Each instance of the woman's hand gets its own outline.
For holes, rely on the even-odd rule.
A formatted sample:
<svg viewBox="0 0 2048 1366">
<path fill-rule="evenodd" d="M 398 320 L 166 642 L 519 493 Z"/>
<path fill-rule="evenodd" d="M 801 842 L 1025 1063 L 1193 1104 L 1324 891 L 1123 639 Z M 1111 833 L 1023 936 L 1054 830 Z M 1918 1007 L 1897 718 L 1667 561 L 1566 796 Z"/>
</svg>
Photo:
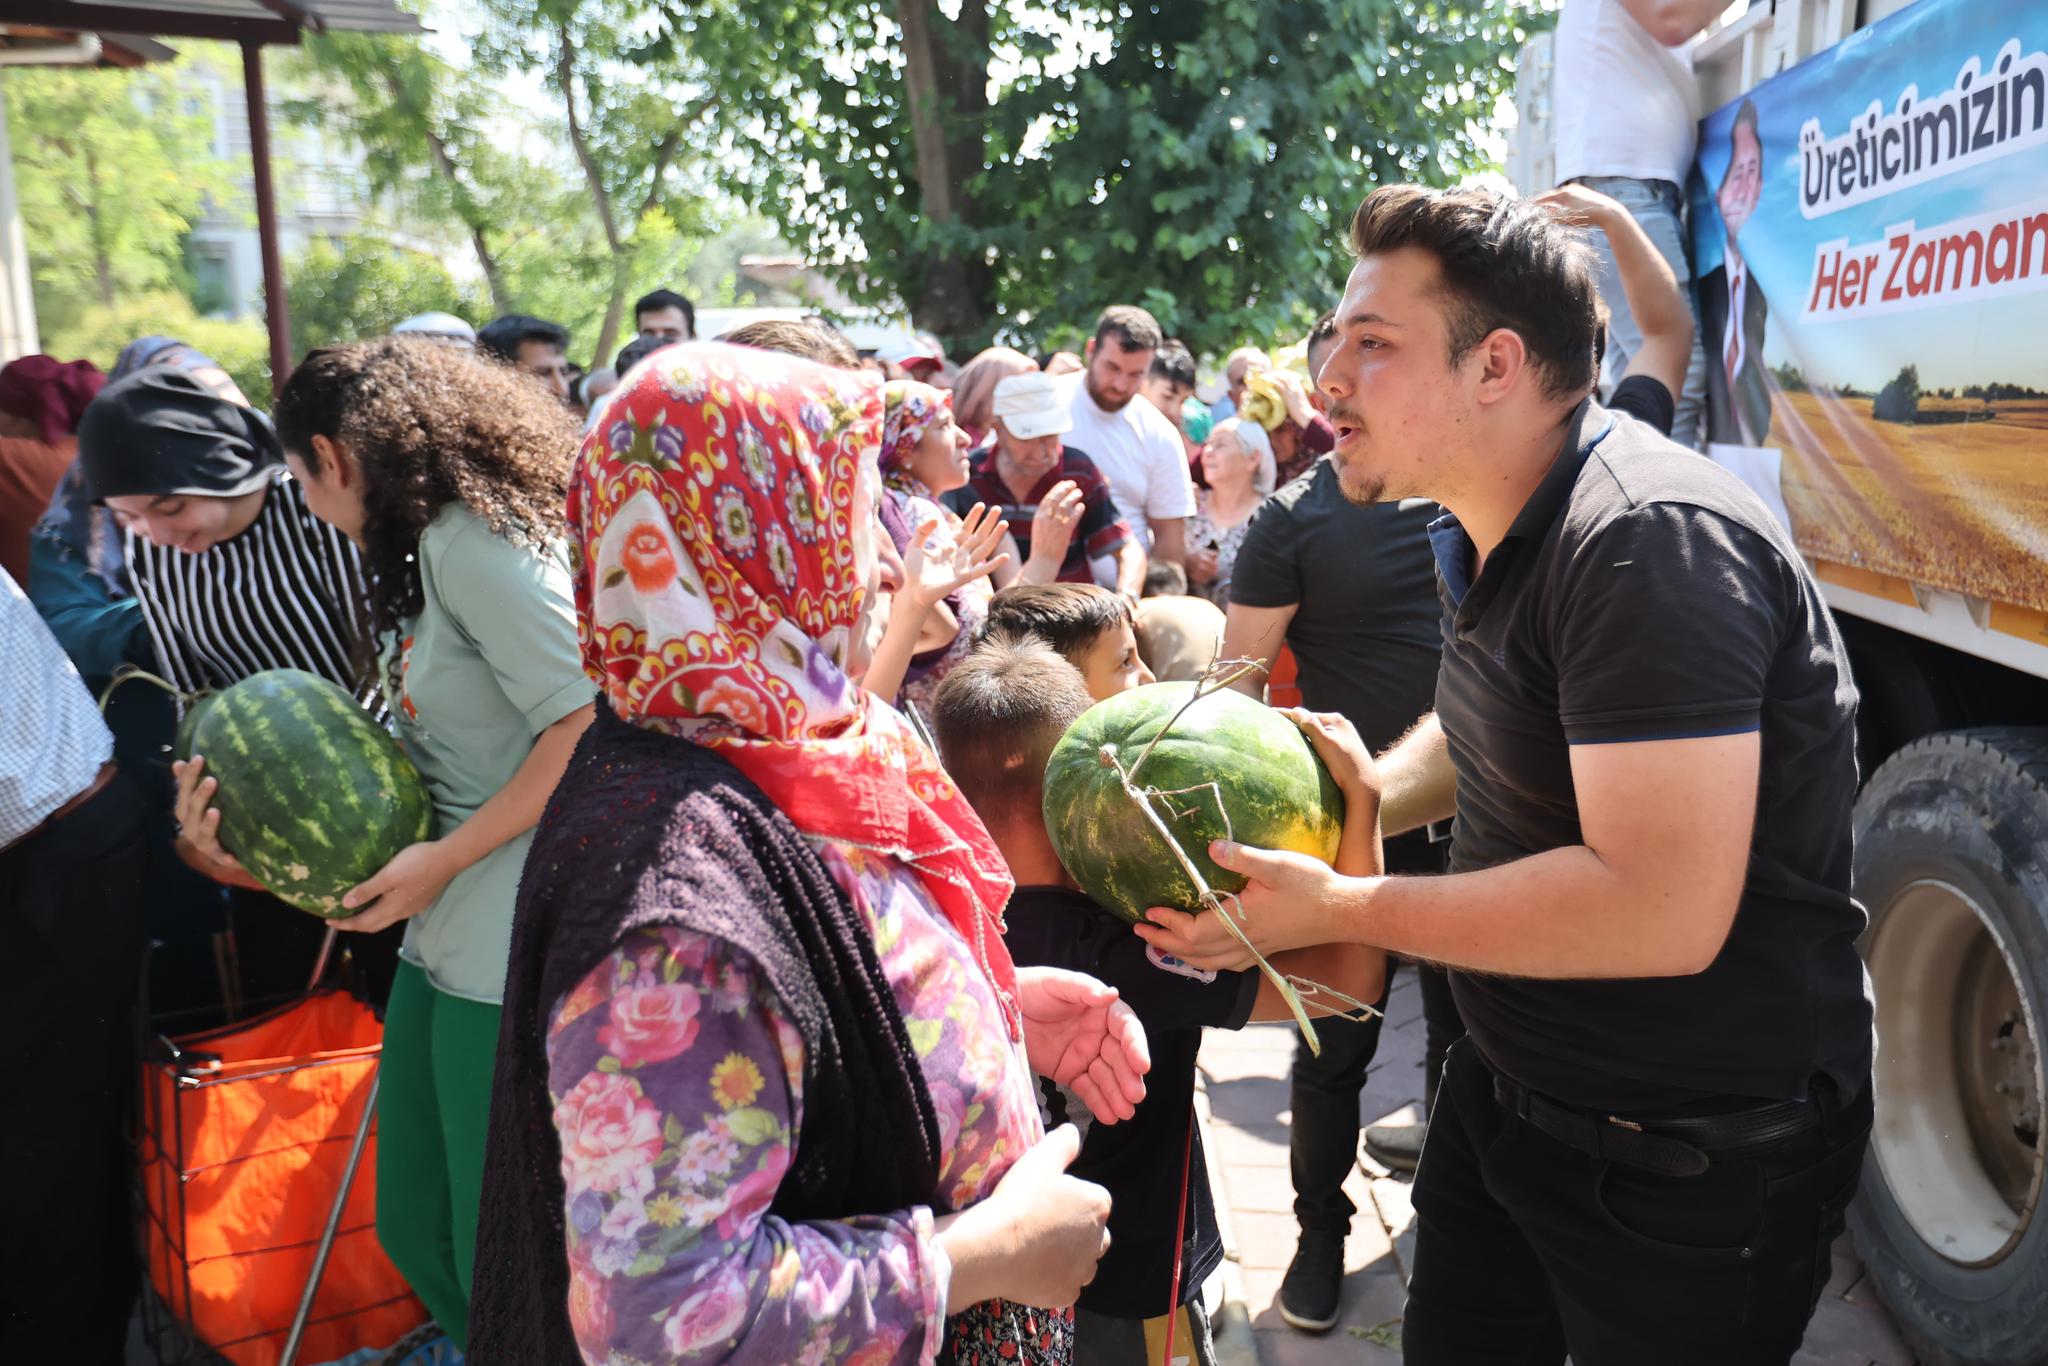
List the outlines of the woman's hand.
<svg viewBox="0 0 2048 1366">
<path fill-rule="evenodd" d="M 1110 1241 L 1106 1226 L 1112 1200 L 1104 1188 L 1065 1174 L 1080 1149 L 1079 1132 L 1066 1124 L 1052 1132 L 1014 1163 L 987 1200 L 937 1221 L 938 1241 L 954 1267 L 945 1312 L 952 1314 L 994 1297 L 1044 1309 L 1070 1306 L 1090 1281 Z"/>
<path fill-rule="evenodd" d="M 1131 1118 L 1146 1093 L 1142 1078 L 1150 1069 L 1149 1050 L 1141 1022 L 1113 988 L 1083 974 L 1048 968 L 1022 968 L 1016 974 L 1024 1021 L 1026 1052 L 1033 1071 L 1073 1090 L 1099 1122 L 1112 1123 Z"/>
<path fill-rule="evenodd" d="M 182 858 L 191 867 L 223 885 L 262 890 L 261 886 L 218 841 L 219 812 L 211 803 L 219 781 L 204 774 L 204 757 L 196 754 L 189 761 L 173 761 L 172 767 L 177 783 L 173 814 Z"/>
<path fill-rule="evenodd" d="M 996 509 L 977 503 L 968 515 L 950 546 L 938 545 L 934 554 L 926 551 L 942 524 L 934 518 L 919 526 L 904 556 L 905 587 L 899 598 L 906 598 L 920 616 L 963 586 L 989 575 L 1009 561 L 1002 548 L 1008 528 Z"/>
<path fill-rule="evenodd" d="M 1210 857 L 1221 867 L 1244 874 L 1251 881 L 1237 896 L 1238 927 L 1265 954 L 1329 942 L 1346 941 L 1351 937 L 1331 931 L 1331 925 L 1342 918 L 1347 891 L 1360 885 L 1312 856 L 1284 851 L 1260 850 L 1220 839 L 1210 844 Z M 1253 966 L 1255 960 L 1213 911 L 1191 914 L 1167 908 L 1152 908 L 1134 931 L 1150 945 L 1192 966 L 1206 970 L 1239 970 Z"/>
<path fill-rule="evenodd" d="M 1280 713 L 1300 728 L 1348 802 L 1365 800 L 1377 805 L 1381 790 L 1381 779 L 1375 763 L 1351 721 L 1339 713 L 1315 713 L 1302 708 L 1281 708 Z"/>
<path fill-rule="evenodd" d="M 337 928 L 357 932 L 375 932 L 420 913 L 434 902 L 459 870 L 451 866 L 439 841 L 424 841 L 401 850 L 379 872 L 344 895 L 341 902 L 346 909 L 362 908 L 350 917 L 331 921 Z"/>
<path fill-rule="evenodd" d="M 1084 496 L 1075 481 L 1063 480 L 1055 484 L 1038 505 L 1031 524 L 1029 565 L 1051 570 L 1050 577 L 1039 581 L 1050 582 L 1055 580 L 1069 553 L 1073 537 L 1085 508 Z"/>
<path fill-rule="evenodd" d="M 1188 579 L 1192 584 L 1205 585 L 1215 582 L 1219 571 L 1219 552 L 1211 547 L 1191 553 L 1184 562 Z"/>
</svg>

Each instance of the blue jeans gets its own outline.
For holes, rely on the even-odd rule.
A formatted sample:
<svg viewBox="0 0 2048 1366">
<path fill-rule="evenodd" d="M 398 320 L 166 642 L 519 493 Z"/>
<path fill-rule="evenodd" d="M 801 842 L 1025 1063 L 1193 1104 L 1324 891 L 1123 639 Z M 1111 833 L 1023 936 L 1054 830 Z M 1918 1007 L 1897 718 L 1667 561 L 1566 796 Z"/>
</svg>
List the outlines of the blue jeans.
<svg viewBox="0 0 2048 1366">
<path fill-rule="evenodd" d="M 1696 325 L 1691 354 L 1682 388 L 1677 396 L 1672 439 L 1689 448 L 1698 446 L 1706 395 L 1706 353 L 1699 333 L 1689 243 L 1685 229 L 1681 190 L 1670 182 L 1617 177 L 1581 177 L 1578 182 L 1621 203 L 1630 212 L 1671 267 Z M 1605 374 L 1619 378 L 1644 339 L 1632 316 L 1604 234 L 1594 230 L 1588 236 L 1600 259 L 1599 290 L 1610 311 Z"/>
</svg>

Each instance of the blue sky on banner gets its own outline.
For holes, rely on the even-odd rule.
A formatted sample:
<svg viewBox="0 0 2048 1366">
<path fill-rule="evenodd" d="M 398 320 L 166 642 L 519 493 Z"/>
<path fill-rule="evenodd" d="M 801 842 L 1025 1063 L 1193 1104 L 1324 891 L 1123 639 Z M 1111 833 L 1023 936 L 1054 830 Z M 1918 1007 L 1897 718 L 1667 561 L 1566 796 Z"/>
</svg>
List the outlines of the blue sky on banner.
<svg viewBox="0 0 2048 1366">
<path fill-rule="evenodd" d="M 1999 381 L 2048 388 L 2048 292 L 2015 288 L 2000 295 L 1869 316 L 1822 320 L 1798 317 L 1812 292 L 1817 248 L 1845 237 L 1852 248 L 1882 244 L 1892 228 L 1910 222 L 1921 230 L 1987 213 L 2048 211 L 2048 140 L 1971 162 L 1942 175 L 1810 218 L 1801 215 L 1801 127 L 1816 117 L 1827 139 L 1846 133 L 1874 104 L 1890 115 L 1910 86 L 1917 89 L 1916 108 L 1951 90 L 1972 57 L 1983 74 L 1995 73 L 2001 49 L 2017 38 L 2020 62 L 2048 48 L 2048 5 L 2038 0 L 1924 0 L 1749 91 L 1757 110 L 1764 157 L 1764 181 L 1758 208 L 1740 236 L 1744 257 L 1771 303 L 1764 355 L 1773 367 L 1791 359 L 1814 382 L 1875 391 L 1904 364 L 1917 364 L 1923 389 Z M 1727 167 L 1738 99 L 1702 121 L 1692 193 L 1696 275 L 1704 276 L 1723 265 L 1725 233 L 1713 197 Z"/>
</svg>

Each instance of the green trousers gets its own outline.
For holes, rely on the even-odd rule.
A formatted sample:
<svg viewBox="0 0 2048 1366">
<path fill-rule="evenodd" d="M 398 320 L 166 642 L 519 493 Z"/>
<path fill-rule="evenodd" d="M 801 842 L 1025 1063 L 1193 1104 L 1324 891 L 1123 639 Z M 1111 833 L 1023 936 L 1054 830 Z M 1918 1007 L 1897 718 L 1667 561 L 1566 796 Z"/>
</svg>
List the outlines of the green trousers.
<svg viewBox="0 0 2048 1366">
<path fill-rule="evenodd" d="M 377 1233 L 388 1256 L 456 1345 L 465 1348 L 485 1145 L 501 1007 L 467 1000 L 436 990 L 418 965 L 400 960 L 387 1009 L 378 1106 L 377 1183 Z"/>
</svg>

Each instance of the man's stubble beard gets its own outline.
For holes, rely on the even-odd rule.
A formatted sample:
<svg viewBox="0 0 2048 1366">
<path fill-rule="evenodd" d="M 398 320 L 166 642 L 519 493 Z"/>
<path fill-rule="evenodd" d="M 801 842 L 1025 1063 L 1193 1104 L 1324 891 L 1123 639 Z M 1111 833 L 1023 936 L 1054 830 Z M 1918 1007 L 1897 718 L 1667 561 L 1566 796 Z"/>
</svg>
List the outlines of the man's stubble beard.
<svg viewBox="0 0 2048 1366">
<path fill-rule="evenodd" d="M 1090 398 L 1098 408 L 1107 413 L 1118 412 L 1130 402 L 1130 397 L 1114 402 L 1109 401 L 1097 388 L 1091 371 L 1084 371 L 1084 386 Z"/>
</svg>

